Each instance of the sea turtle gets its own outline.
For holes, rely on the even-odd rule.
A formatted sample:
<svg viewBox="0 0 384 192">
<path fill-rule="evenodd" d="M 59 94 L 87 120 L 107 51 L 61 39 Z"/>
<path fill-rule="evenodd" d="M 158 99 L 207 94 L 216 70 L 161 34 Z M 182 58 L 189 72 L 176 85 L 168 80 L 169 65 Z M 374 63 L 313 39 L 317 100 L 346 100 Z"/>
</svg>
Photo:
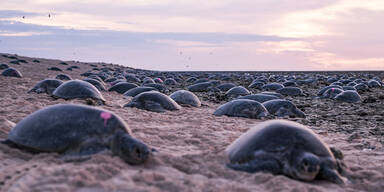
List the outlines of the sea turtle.
<svg viewBox="0 0 384 192">
<path fill-rule="evenodd" d="M 235 98 L 239 96 L 250 95 L 251 93 L 251 92 L 242 86 L 235 86 L 237 87 L 233 87 L 226 92 L 225 95 L 228 98 Z"/>
<path fill-rule="evenodd" d="M 110 88 L 109 87 L 108 91 L 114 91 L 119 93 L 122 94 L 129 90 L 133 88 L 134 88 L 139 86 L 133 83 L 124 82 L 120 82 L 114 85 Z"/>
<path fill-rule="evenodd" d="M 22 74 L 17 69 L 10 67 L 6 69 L 0 74 L 4 76 L 15 77 L 21 78 L 22 76 Z"/>
<path fill-rule="evenodd" d="M 317 96 L 322 96 L 324 93 L 325 92 L 329 89 L 334 88 L 343 89 L 342 86 L 336 85 L 332 85 L 324 87 L 318 91 Z"/>
<path fill-rule="evenodd" d="M 72 79 L 69 75 L 65 74 L 59 74 L 54 78 L 57 79 L 65 81 L 68 80 L 72 80 Z"/>
<path fill-rule="evenodd" d="M 267 109 L 270 114 L 273 114 L 279 117 L 289 116 L 305 118 L 307 116 L 290 101 L 283 99 L 273 99 L 275 100 L 270 100 L 263 103 L 262 103 L 265 108 Z"/>
<path fill-rule="evenodd" d="M 87 77 L 93 79 L 94 79 L 100 82 L 104 82 L 105 81 L 101 78 L 102 76 L 96 74 L 92 74 Z"/>
<path fill-rule="evenodd" d="M 205 92 L 209 91 L 209 89 L 212 85 L 212 83 L 210 82 L 200 82 L 202 83 L 198 83 L 188 86 L 187 89 L 192 92 Z"/>
<path fill-rule="evenodd" d="M 82 80 L 92 84 L 93 85 L 100 91 L 106 91 L 105 85 L 104 83 L 92 78 L 86 78 Z"/>
<path fill-rule="evenodd" d="M 338 184 L 343 184 L 346 179 L 341 176 L 339 172 L 343 170 L 342 164 L 342 160 L 336 159 L 328 146 L 323 142 L 321 138 L 308 128 L 298 123 L 285 120 L 270 120 L 258 124 L 247 131 L 226 148 L 226 152 L 230 162 L 226 166 L 235 170 L 248 172 L 252 173 L 257 172 L 269 172 L 275 174 L 283 174 L 292 178 L 307 181 L 311 181 L 318 177 Z"/>
<path fill-rule="evenodd" d="M 61 71 L 63 70 L 57 67 L 51 67 L 46 70 L 57 71 Z"/>
<path fill-rule="evenodd" d="M 152 78 L 148 77 L 145 77 L 142 81 L 144 82 L 141 84 L 146 84 L 155 83 L 155 82 Z"/>
<path fill-rule="evenodd" d="M 225 116 L 241 117 L 257 119 L 258 118 L 265 117 L 268 113 L 265 107 L 260 103 L 256 101 L 247 99 L 236 99 L 222 105 L 215 110 L 214 115 L 218 116 L 227 115 Z"/>
<path fill-rule="evenodd" d="M 277 90 L 285 87 L 281 84 L 279 83 L 268 83 L 261 87 L 263 90 L 272 91 Z"/>
<path fill-rule="evenodd" d="M 102 95 L 94 85 L 85 81 L 79 80 L 71 80 L 62 84 L 58 87 L 57 87 L 53 93 L 53 96 L 56 97 L 65 99 L 84 98 L 90 98 L 98 100 L 105 102 L 105 100 Z"/>
<path fill-rule="evenodd" d="M 156 83 L 151 83 L 147 84 L 143 84 L 142 86 L 148 87 L 152 87 L 156 89 L 161 92 L 163 92 L 167 91 L 167 87 L 165 85 Z"/>
<path fill-rule="evenodd" d="M 170 95 L 170 99 L 171 98 L 179 104 L 182 105 L 197 107 L 200 107 L 201 105 L 201 103 L 198 97 L 193 93 L 189 91 L 185 90 L 178 90 Z"/>
<path fill-rule="evenodd" d="M 295 87 L 286 87 L 276 90 L 276 92 L 286 96 L 303 96 L 304 94 L 301 88 Z"/>
<path fill-rule="evenodd" d="M 10 67 L 6 64 L 0 64 L 0 70 L 1 70 L 9 68 Z"/>
<path fill-rule="evenodd" d="M 62 84 L 63 82 L 63 81 L 56 79 L 44 79 L 36 84 L 28 93 L 34 92 L 39 93 L 43 93 L 52 94 L 56 88 Z"/>
<path fill-rule="evenodd" d="M 377 88 L 377 87 L 381 87 L 381 83 L 380 85 L 379 81 L 372 79 L 368 81 L 368 86 L 372 88 L 372 87 Z"/>
<path fill-rule="evenodd" d="M 239 99 L 248 99 L 256 101 L 262 103 L 266 101 L 272 100 L 275 99 L 279 99 L 279 97 L 273 95 L 259 94 L 253 94 L 249 95 L 243 96 L 236 98 Z"/>
<path fill-rule="evenodd" d="M 369 90 L 369 89 L 368 85 L 362 82 L 363 83 L 359 83 L 354 86 L 355 89 L 360 92 Z"/>
<path fill-rule="evenodd" d="M 337 95 L 342 92 L 343 92 L 343 90 L 338 88 L 331 88 L 329 89 L 323 93 L 322 98 L 330 98 L 332 99 Z"/>
<path fill-rule="evenodd" d="M 217 88 L 221 91 L 227 91 L 232 88 L 236 86 L 235 84 L 231 83 L 223 83 L 219 85 L 215 88 Z"/>
<path fill-rule="evenodd" d="M 166 85 L 176 85 L 177 84 L 176 80 L 175 80 L 172 78 L 168 78 L 164 80 L 166 81 L 162 82 Z"/>
<path fill-rule="evenodd" d="M 248 87 L 249 88 L 261 89 L 265 84 L 264 82 L 256 80 L 257 81 L 253 81 Z"/>
<path fill-rule="evenodd" d="M 285 81 L 282 85 L 285 87 L 297 87 L 298 86 L 296 82 L 291 80 L 287 80 L 289 81 Z"/>
<path fill-rule="evenodd" d="M 356 91 L 348 90 L 346 91 L 344 91 L 335 96 L 334 99 L 340 101 L 344 102 L 353 103 L 359 102 L 361 101 L 361 97 L 360 96 Z"/>
<path fill-rule="evenodd" d="M 355 87 L 351 86 L 342 86 L 342 87 L 344 91 L 348 90 L 357 91 L 357 89 Z"/>
<path fill-rule="evenodd" d="M 118 156 L 129 164 L 139 164 L 143 163 L 148 159 L 150 152 L 149 148 L 142 142 L 132 137 L 131 131 L 126 123 L 118 116 L 112 112 L 106 110 L 88 106 L 75 104 L 56 104 L 39 110 L 22 119 L 10 132 L 7 139 L 4 143 L 23 149 L 34 152 L 57 152 L 63 155 L 64 160 L 79 160 L 107 149 L 111 150 L 113 154 Z"/>
<path fill-rule="evenodd" d="M 139 83 L 140 81 L 140 79 L 135 76 L 137 75 L 131 74 L 127 74 L 124 76 L 127 82 L 135 83 Z"/>
<path fill-rule="evenodd" d="M 168 110 L 178 110 L 182 108 L 173 100 L 168 96 L 164 94 L 157 91 L 147 91 L 149 92 L 144 92 L 137 95 L 128 103 L 123 106 L 126 107 L 135 107 L 137 108 L 155 112 L 164 112 Z"/>
<path fill-rule="evenodd" d="M 270 95 L 278 97 L 282 99 L 283 98 L 285 97 L 282 95 L 282 94 L 274 92 L 264 91 L 262 92 L 261 92 L 258 94 Z"/>
<path fill-rule="evenodd" d="M 154 78 L 154 82 L 159 84 L 163 84 L 164 82 L 165 81 L 161 79 L 163 78 L 156 77 L 158 78 Z M 176 80 L 175 79 L 175 81 L 176 81 Z"/>
<path fill-rule="evenodd" d="M 143 92 L 151 91 L 153 90 L 157 90 L 157 89 L 152 87 L 140 86 L 141 87 L 136 87 L 131 89 L 127 91 L 122 95 L 126 96 L 130 96 L 133 97 Z"/>
</svg>

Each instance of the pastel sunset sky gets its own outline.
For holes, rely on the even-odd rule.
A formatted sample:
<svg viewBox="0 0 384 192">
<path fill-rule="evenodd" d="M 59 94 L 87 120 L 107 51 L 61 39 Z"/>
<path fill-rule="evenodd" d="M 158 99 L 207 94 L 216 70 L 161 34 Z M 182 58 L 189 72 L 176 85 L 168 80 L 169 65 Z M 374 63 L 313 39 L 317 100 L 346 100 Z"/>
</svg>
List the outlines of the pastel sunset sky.
<svg viewBox="0 0 384 192">
<path fill-rule="evenodd" d="M 242 71 L 279 70 L 384 70 L 384 0 L 216 0 L 11 0 L 2 0 L 0 8 L 0 52 L 17 54 L 26 56 L 97 62 L 115 63 L 136 68 L 159 70 L 238 70 Z"/>
</svg>

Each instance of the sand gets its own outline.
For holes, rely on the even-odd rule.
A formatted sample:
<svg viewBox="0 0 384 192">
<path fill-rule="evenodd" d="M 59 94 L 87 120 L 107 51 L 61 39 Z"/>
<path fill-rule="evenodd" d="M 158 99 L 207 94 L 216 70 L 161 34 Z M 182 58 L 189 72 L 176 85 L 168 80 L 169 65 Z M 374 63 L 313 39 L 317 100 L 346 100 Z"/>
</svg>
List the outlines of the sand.
<svg viewBox="0 0 384 192">
<path fill-rule="evenodd" d="M 343 174 L 349 181 L 343 186 L 320 180 L 309 182 L 298 181 L 282 175 L 274 175 L 267 173 L 256 173 L 252 174 L 234 171 L 224 167 L 227 161 L 224 150 L 230 143 L 254 125 L 265 120 L 230 117 L 219 117 L 212 115 L 214 111 L 223 101 L 214 102 L 203 95 L 199 95 L 202 100 L 203 106 L 199 108 L 190 108 L 184 107 L 178 111 L 158 113 L 132 108 L 121 107 L 131 99 L 114 92 L 102 92 L 108 104 L 99 107 L 113 111 L 126 121 L 136 137 L 158 150 L 144 165 L 130 166 L 117 157 L 113 157 L 110 152 L 102 152 L 83 162 L 63 162 L 56 153 L 48 153 L 32 154 L 0 144 L 0 191 L 165 191 L 359 191 L 384 191 L 384 185 L 384 109 L 383 89 L 378 89 L 362 94 L 364 100 L 370 96 L 378 99 L 373 103 L 348 104 L 326 99 L 312 99 L 318 87 L 306 89 L 308 96 L 291 99 L 307 114 L 307 119 L 293 118 L 286 118 L 306 125 L 318 133 L 329 146 L 338 148 L 343 152 L 348 170 Z M 33 112 L 46 106 L 59 103 L 75 103 L 86 104 L 84 100 L 78 99 L 72 100 L 54 99 L 46 94 L 26 93 L 39 81 L 46 78 L 54 78 L 57 74 L 64 73 L 81 80 L 80 74 L 94 68 L 88 63 L 66 61 L 67 65 L 58 64 L 62 61 L 37 58 L 41 63 L 32 62 L 35 58 L 17 56 L 29 63 L 9 64 L 10 59 L 0 56 L 0 63 L 5 63 L 21 71 L 23 78 L 5 77 L 0 75 L 0 139 L 5 139 L 14 124 Z M 73 64 L 80 67 L 71 71 L 64 70 Z M 46 70 L 55 66 L 61 68 L 63 72 Z M 108 67 L 117 67 L 109 64 L 103 64 Z M 96 63 L 97 67 L 102 67 L 101 63 Z"/>
</svg>

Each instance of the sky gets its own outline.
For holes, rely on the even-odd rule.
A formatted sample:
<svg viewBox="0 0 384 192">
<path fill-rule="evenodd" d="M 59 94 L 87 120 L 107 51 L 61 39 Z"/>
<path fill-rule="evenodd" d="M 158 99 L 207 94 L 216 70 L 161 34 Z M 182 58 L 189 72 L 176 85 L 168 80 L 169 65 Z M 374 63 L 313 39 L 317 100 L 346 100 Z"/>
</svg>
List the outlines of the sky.
<svg viewBox="0 0 384 192">
<path fill-rule="evenodd" d="M 384 0 L 378 0 L 208 0 L 40 0 L 1 0 L 0 15 L 0 52 L 27 56 L 91 62 L 102 62 L 119 64 L 131 67 L 145 69 L 175 71 L 195 70 L 202 71 L 294 71 L 329 70 L 384 70 Z"/>
</svg>

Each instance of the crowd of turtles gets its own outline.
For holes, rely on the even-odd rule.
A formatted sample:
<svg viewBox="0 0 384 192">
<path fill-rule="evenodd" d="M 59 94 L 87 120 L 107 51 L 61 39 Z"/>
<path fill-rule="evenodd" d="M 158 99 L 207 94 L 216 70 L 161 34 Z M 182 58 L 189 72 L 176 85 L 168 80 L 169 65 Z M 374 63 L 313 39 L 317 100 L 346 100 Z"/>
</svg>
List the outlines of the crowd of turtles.
<svg viewBox="0 0 384 192">
<path fill-rule="evenodd" d="M 232 143 L 226 150 L 229 162 L 226 167 L 236 170 L 250 172 L 262 171 L 285 175 L 299 180 L 310 181 L 319 178 L 341 184 L 347 180 L 342 175 L 345 165 L 332 148 L 328 147 L 316 133 L 302 124 L 286 120 L 269 120 L 283 118 L 306 119 L 305 108 L 295 105 L 295 98 L 326 99 L 330 102 L 349 103 L 357 105 L 363 102 L 361 95 L 374 89 L 382 89 L 384 84 L 380 77 L 370 73 L 323 73 L 283 72 L 279 73 L 267 72 L 167 72 L 131 69 L 113 65 L 103 66 L 94 65 L 93 69 L 81 74 L 82 79 L 75 79 L 62 72 L 54 78 L 42 79 L 29 89 L 28 94 L 47 94 L 53 97 L 68 100 L 77 98 L 93 100 L 92 104 L 98 107 L 75 104 L 59 104 L 43 108 L 31 114 L 16 124 L 2 143 L 33 152 L 60 152 L 64 160 L 88 159 L 90 155 L 106 150 L 110 150 L 129 164 L 142 164 L 156 151 L 141 141 L 134 138 L 127 124 L 117 114 L 103 109 L 102 105 L 108 105 L 108 101 L 103 96 L 103 92 L 116 92 L 132 99 L 121 107 L 133 107 L 144 110 L 161 113 L 180 109 L 184 107 L 202 107 L 206 101 L 220 104 L 212 115 L 258 119 L 264 121 L 249 130 Z M 2 76 L 24 78 L 17 69 L 1 63 Z M 317 93 L 310 92 L 309 88 L 317 87 Z M 46 70 L 54 70 L 52 66 Z M 77 67 L 69 67 L 69 71 Z"/>
</svg>

